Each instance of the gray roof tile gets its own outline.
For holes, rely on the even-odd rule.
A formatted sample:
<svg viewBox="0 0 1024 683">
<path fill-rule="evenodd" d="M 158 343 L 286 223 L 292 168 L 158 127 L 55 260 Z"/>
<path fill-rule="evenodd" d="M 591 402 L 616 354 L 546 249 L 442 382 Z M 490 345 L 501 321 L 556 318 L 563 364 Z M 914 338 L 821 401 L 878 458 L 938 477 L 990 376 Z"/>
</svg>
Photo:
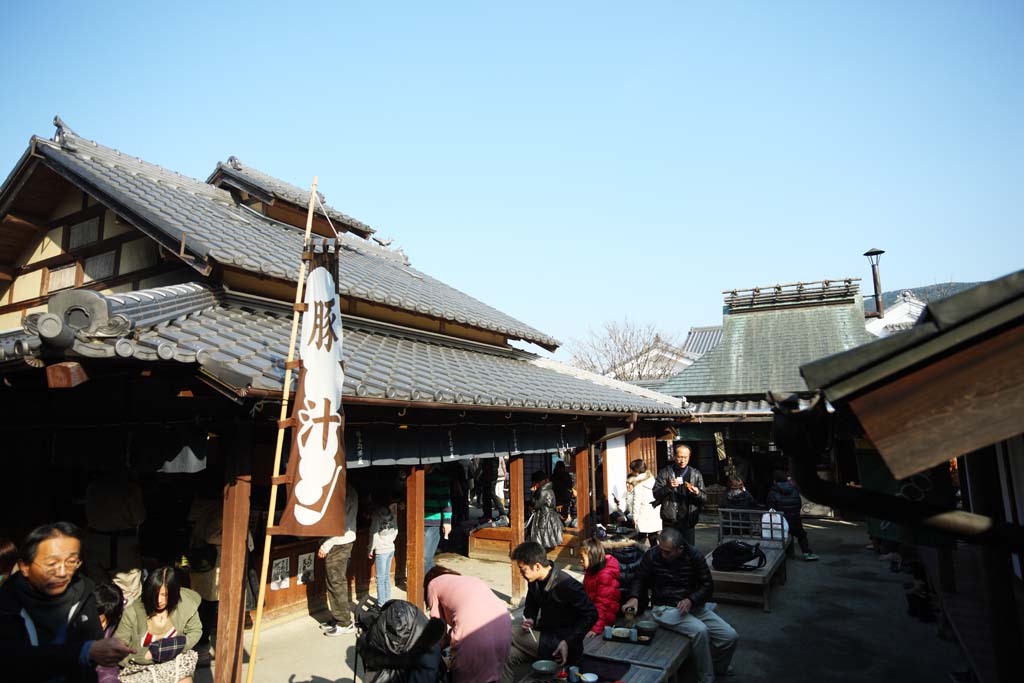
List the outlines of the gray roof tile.
<svg viewBox="0 0 1024 683">
<path fill-rule="evenodd" d="M 760 309 L 725 314 L 721 341 L 691 365 L 658 387 L 659 392 L 686 398 L 750 395 L 762 395 L 769 391 L 805 392 L 807 387 L 799 371 L 801 365 L 863 344 L 873 339 L 864 326 L 863 302 L 857 293 L 844 303 L 791 308 Z"/>
<path fill-rule="evenodd" d="M 303 231 L 263 216 L 245 206 L 235 204 L 229 192 L 67 133 L 64 145 L 36 138 L 36 150 L 59 172 L 73 178 L 177 254 L 183 234 L 187 251 L 200 271 L 206 272 L 211 260 L 266 275 L 292 280 L 297 279 Z M 409 311 L 430 310 L 435 317 L 463 321 L 472 327 L 496 332 L 554 349 L 559 341 L 411 267 L 403 252 L 386 249 L 349 233 L 342 233 L 338 285 L 343 294 Z"/>
<path fill-rule="evenodd" d="M 534 406 L 609 412 L 636 412 L 651 415 L 685 415 L 679 401 L 654 392 L 579 371 L 523 351 L 505 349 L 344 316 L 343 354 L 346 362 L 345 394 L 399 400 L 505 406 Z M 161 343 L 171 346 L 172 357 L 185 362 L 196 360 L 210 372 L 238 389 L 250 386 L 265 389 L 281 389 L 292 315 L 282 308 L 269 308 L 260 303 L 198 285 L 194 288 L 178 286 L 146 290 L 133 306 L 119 304 L 117 315 L 133 324 L 124 327 L 122 338 L 94 337 L 92 328 L 79 331 L 73 350 L 87 349 L 97 354 L 106 348 L 121 355 L 147 361 L 159 358 L 155 348 Z M 152 317 L 151 299 L 165 300 L 171 295 L 195 299 L 196 310 L 185 320 L 175 308 L 176 317 L 163 327 L 148 329 L 134 325 L 136 313 Z M 198 289 L 218 300 L 213 308 L 196 295 Z M 112 297 L 84 291 L 82 296 L 109 303 Z M 120 295 L 118 301 L 133 301 L 135 297 Z M 94 327 L 102 327 L 104 320 L 95 320 Z M 62 315 L 51 303 L 50 311 Z M 244 384 L 237 384 L 238 377 L 246 378 Z M 30 326 L 37 314 L 28 317 Z"/>
<path fill-rule="evenodd" d="M 705 327 L 691 327 L 686 339 L 680 348 L 683 353 L 695 359 L 714 348 L 720 342 L 722 334 L 722 326 L 709 326 Z"/>
</svg>

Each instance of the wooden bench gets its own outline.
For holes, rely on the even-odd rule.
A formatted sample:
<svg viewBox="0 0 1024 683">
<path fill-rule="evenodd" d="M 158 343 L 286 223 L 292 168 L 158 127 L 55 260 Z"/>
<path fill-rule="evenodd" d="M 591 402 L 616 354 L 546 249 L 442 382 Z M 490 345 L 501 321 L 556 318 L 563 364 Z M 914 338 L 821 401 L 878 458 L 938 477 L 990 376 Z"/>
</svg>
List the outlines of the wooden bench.
<svg viewBox="0 0 1024 683">
<path fill-rule="evenodd" d="M 718 543 L 734 540 L 760 545 L 766 557 L 766 564 L 759 569 L 748 571 L 716 571 L 712 565 L 713 550 L 705 555 L 705 559 L 711 572 L 714 583 L 714 600 L 761 604 L 765 612 L 771 612 L 771 589 L 774 582 L 784 586 L 786 579 L 786 562 L 787 550 L 792 544 L 792 539 L 781 522 L 781 513 L 773 513 L 779 518 L 773 518 L 767 526 L 761 522 L 766 510 L 741 510 L 721 508 L 719 512 L 720 518 Z"/>
</svg>

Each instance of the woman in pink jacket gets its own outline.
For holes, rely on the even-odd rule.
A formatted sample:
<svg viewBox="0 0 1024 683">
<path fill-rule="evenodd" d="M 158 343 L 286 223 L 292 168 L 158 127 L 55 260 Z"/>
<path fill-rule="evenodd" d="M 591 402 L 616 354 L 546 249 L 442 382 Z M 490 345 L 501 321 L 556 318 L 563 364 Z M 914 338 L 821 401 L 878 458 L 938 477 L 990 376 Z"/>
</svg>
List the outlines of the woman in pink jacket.
<svg viewBox="0 0 1024 683">
<path fill-rule="evenodd" d="M 599 635 L 605 626 L 613 626 L 620 608 L 621 599 L 620 582 L 620 567 L 616 558 L 606 553 L 601 542 L 593 538 L 587 538 L 581 544 L 581 559 L 584 570 L 584 590 L 598 611 L 598 619 L 586 637 L 590 638 Z"/>
<path fill-rule="evenodd" d="M 461 574 L 437 564 L 424 577 L 424 591 L 430 616 L 442 619 L 448 624 L 451 649 L 450 671 L 453 683 L 493 683 L 500 679 L 510 644 L 511 618 L 506 606 L 482 580 Z"/>
</svg>

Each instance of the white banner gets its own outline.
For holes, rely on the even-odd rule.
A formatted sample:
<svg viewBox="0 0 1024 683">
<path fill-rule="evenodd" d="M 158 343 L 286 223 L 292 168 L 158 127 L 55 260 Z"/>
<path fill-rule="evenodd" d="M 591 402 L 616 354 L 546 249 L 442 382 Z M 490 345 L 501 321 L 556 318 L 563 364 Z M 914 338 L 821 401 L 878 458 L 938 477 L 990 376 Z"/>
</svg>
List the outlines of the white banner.
<svg viewBox="0 0 1024 683">
<path fill-rule="evenodd" d="M 304 368 L 301 406 L 297 406 L 299 464 L 294 484 L 296 521 L 305 526 L 314 525 L 322 519 L 333 496 L 344 462 L 343 456 L 339 458 L 342 420 L 341 405 L 344 377 L 341 363 L 343 336 L 341 316 L 333 278 L 326 268 L 318 267 L 307 278 L 304 300 L 307 309 L 303 312 L 299 351 Z"/>
</svg>

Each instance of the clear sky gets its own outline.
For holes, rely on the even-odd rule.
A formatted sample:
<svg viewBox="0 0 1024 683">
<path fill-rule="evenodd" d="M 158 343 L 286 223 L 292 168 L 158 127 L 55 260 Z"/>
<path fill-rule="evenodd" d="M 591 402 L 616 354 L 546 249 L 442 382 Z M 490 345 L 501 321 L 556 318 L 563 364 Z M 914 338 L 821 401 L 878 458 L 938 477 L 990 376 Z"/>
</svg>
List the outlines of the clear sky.
<svg viewBox="0 0 1024 683">
<path fill-rule="evenodd" d="M 871 278 L 864 250 L 881 247 L 884 289 L 989 279 L 1024 267 L 1024 2 L 919 2 L 404 2 L 79 2 L 6 0 L 0 8 L 0 175 L 12 169 L 33 133 L 50 137 L 54 113 L 84 136 L 202 180 L 229 155 L 303 187 L 317 174 L 329 203 L 395 239 L 418 268 L 566 342 L 613 317 L 653 323 L 682 336 L 690 326 L 721 323 L 721 289 L 851 276 Z"/>
</svg>

